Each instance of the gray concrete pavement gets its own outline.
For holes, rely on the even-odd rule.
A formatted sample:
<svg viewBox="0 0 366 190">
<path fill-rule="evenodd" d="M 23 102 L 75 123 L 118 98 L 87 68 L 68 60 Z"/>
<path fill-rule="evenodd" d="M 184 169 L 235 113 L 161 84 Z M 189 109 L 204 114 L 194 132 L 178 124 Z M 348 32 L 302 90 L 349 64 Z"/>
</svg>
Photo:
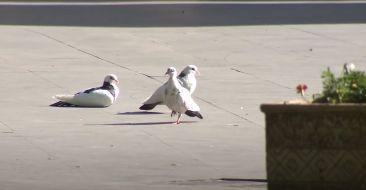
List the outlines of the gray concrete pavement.
<svg viewBox="0 0 366 190">
<path fill-rule="evenodd" d="M 0 103 L 0 178 L 1 190 L 35 189 L 39 190 L 60 189 L 200 189 L 266 189 L 265 161 L 264 116 L 258 109 L 261 102 L 277 102 L 298 97 L 294 89 L 298 83 L 308 83 L 310 93 L 320 92 L 321 88 L 320 72 L 328 66 L 338 72 L 345 61 L 352 61 L 361 69 L 366 70 L 366 24 L 316 24 L 311 25 L 284 25 L 193 27 L 112 27 L 28 26 L 0 25 Z M 163 106 L 156 108 L 154 114 L 141 114 L 138 109 L 144 99 L 167 78 L 162 75 L 168 66 L 174 66 L 180 69 L 189 64 L 196 64 L 201 72 L 195 98 L 202 110 L 203 120 L 184 116 L 182 126 L 173 125 L 167 108 Z M 99 85 L 106 73 L 115 73 L 120 80 L 121 95 L 117 103 L 108 108 L 56 108 L 47 106 L 54 102 L 52 96 L 59 93 L 73 93 L 83 88 Z M 245 180 L 237 182 L 217 180 L 223 178 L 234 178 Z"/>
</svg>

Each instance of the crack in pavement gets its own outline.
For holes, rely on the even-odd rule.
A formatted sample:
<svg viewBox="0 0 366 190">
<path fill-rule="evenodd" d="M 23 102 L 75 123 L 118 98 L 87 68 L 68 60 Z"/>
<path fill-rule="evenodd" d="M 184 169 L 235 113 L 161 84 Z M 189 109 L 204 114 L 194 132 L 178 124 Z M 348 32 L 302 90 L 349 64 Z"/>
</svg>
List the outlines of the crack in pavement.
<svg viewBox="0 0 366 190">
<path fill-rule="evenodd" d="M 42 36 L 49 39 L 57 42 L 75 50 L 80 52 L 91 56 L 104 62 L 120 68 L 122 68 L 128 71 L 141 75 L 158 82 L 162 83 L 164 82 L 157 79 L 153 76 L 138 71 L 125 66 L 120 65 L 114 62 L 97 55 L 82 49 L 63 41 L 44 33 L 37 31 L 36 31 L 29 29 L 25 29 L 26 31 L 34 33 Z M 256 122 L 244 117 L 237 114 L 222 107 L 200 97 L 196 96 L 193 97 L 195 97 L 203 102 L 207 103 L 207 104 L 212 106 L 215 108 L 230 114 L 236 117 L 258 126 L 262 126 L 261 124 L 257 123 Z"/>
</svg>

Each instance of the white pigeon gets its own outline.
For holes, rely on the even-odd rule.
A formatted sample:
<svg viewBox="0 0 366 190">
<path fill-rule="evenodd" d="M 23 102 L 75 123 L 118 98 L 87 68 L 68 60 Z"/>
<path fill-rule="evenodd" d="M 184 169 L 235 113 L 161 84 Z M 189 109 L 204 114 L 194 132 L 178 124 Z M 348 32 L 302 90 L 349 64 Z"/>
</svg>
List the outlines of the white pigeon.
<svg viewBox="0 0 366 190">
<path fill-rule="evenodd" d="M 108 74 L 104 79 L 103 85 L 101 87 L 91 88 L 80 92 L 73 95 L 56 95 L 53 97 L 61 101 L 55 103 L 49 106 L 64 107 L 74 106 L 87 107 L 107 107 L 113 104 L 116 100 L 119 94 L 119 89 L 117 85 L 118 79 L 116 75 L 112 74 Z"/>
<path fill-rule="evenodd" d="M 195 75 L 197 73 L 199 73 L 198 68 L 194 65 L 187 65 L 177 77 L 180 84 L 185 88 L 191 93 L 192 95 L 195 90 L 197 85 L 197 81 Z M 167 83 L 165 83 L 159 87 L 152 95 L 145 100 L 143 104 L 139 109 L 142 110 L 152 110 L 155 106 L 164 104 L 165 95 L 165 91 L 167 87 Z"/>
<path fill-rule="evenodd" d="M 354 63 L 350 62 L 348 63 L 346 62 L 343 67 L 344 71 L 346 74 L 350 74 L 351 72 L 355 70 L 356 67 Z"/>
<path fill-rule="evenodd" d="M 166 73 L 164 73 L 169 75 L 169 79 L 167 83 L 167 87 L 165 93 L 165 99 L 164 103 L 168 108 L 172 110 L 172 113 L 178 113 L 178 117 L 176 121 L 176 125 L 180 123 L 180 118 L 183 112 L 184 113 L 191 117 L 197 117 L 201 119 L 203 119 L 202 115 L 199 113 L 200 109 L 198 105 L 196 104 L 192 98 L 190 93 L 186 88 L 182 87 L 177 78 L 177 72 L 175 68 L 173 67 L 169 67 Z"/>
<path fill-rule="evenodd" d="M 198 68 L 194 65 L 189 65 L 187 66 L 186 66 L 178 76 L 179 77 L 177 77 L 181 85 L 189 91 L 191 95 L 195 91 L 197 83 L 196 77 L 195 76 L 197 72 L 199 74 Z"/>
</svg>

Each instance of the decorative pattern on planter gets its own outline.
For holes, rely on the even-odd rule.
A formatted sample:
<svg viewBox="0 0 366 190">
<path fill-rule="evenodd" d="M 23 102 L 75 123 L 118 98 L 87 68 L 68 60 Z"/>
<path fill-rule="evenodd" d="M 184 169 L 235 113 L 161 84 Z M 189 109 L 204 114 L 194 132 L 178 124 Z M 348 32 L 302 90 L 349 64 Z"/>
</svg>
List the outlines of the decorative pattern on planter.
<svg viewBox="0 0 366 190">
<path fill-rule="evenodd" d="M 305 189 L 303 190 L 330 189 L 334 190 L 341 189 L 366 189 L 366 112 L 349 112 L 347 111 L 325 112 L 318 110 L 314 112 L 309 111 L 303 112 L 300 110 L 294 111 L 266 112 L 266 134 L 267 166 L 268 190 L 278 189 L 285 190 Z"/>
</svg>

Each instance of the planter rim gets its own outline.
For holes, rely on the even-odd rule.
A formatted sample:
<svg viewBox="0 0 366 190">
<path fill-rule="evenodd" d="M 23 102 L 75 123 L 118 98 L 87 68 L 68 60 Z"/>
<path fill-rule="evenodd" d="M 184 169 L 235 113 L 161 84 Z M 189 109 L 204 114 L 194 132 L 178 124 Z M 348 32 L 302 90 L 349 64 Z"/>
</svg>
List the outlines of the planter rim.
<svg viewBox="0 0 366 190">
<path fill-rule="evenodd" d="M 307 104 L 294 104 L 274 103 L 265 103 L 260 105 L 260 107 L 261 111 L 265 113 L 282 112 L 325 112 L 323 111 L 330 112 L 355 112 L 353 111 L 362 112 L 366 112 L 366 103 L 352 103 L 330 104 L 321 104 L 317 103 Z"/>
</svg>

